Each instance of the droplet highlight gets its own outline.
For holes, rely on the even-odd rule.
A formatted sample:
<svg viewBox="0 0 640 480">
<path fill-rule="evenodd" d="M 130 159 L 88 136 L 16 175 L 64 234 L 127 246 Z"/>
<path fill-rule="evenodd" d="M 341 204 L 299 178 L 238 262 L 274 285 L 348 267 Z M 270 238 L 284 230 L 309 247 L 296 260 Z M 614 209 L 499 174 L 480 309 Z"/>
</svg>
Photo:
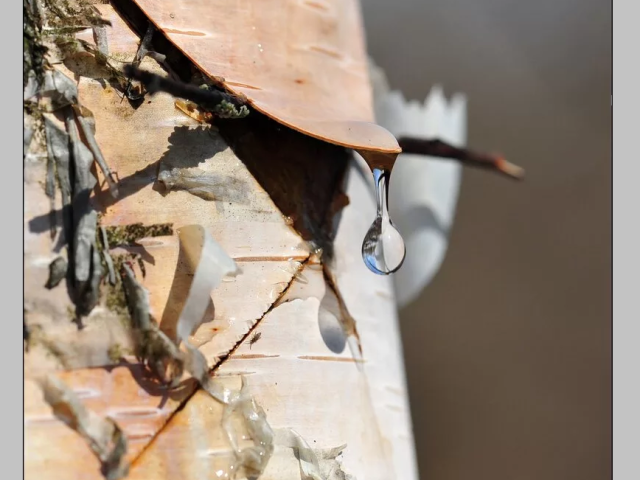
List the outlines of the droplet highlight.
<svg viewBox="0 0 640 480">
<path fill-rule="evenodd" d="M 402 265 L 406 255 L 406 248 L 401 235 L 390 220 L 388 209 L 388 194 L 390 171 L 385 169 L 373 168 L 374 183 L 375 187 L 377 208 L 376 218 L 372 224 L 362 244 L 362 257 L 367 267 L 374 273 L 381 275 L 388 275 L 398 270 Z"/>
</svg>

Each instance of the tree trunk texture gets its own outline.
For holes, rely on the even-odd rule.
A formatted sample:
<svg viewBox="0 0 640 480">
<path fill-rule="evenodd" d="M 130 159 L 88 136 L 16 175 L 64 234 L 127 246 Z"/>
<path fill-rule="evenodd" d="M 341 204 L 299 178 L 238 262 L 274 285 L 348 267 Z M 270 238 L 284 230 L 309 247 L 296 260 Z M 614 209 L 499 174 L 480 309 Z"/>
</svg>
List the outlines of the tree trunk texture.
<svg viewBox="0 0 640 480">
<path fill-rule="evenodd" d="M 93 114 L 96 142 L 117 180 L 118 198 L 112 198 L 103 170 L 92 167 L 98 182 L 92 190 L 91 203 L 98 213 L 98 227 L 106 227 L 113 244 L 108 249 L 120 275 L 118 258 L 128 258 L 135 277 L 148 292 L 150 314 L 163 333 L 173 340 L 193 275 L 181 252 L 178 231 L 187 225 L 201 225 L 238 265 L 241 273 L 225 279 L 213 292 L 205 320 L 189 340 L 205 357 L 213 380 L 237 390 L 242 378 L 273 429 L 294 429 L 314 452 L 323 478 L 388 479 L 409 480 L 417 478 L 410 417 L 392 279 L 371 274 L 360 259 L 361 241 L 376 213 L 369 172 L 362 159 L 339 147 L 299 134 L 254 111 L 244 119 L 218 121 L 206 126 L 176 108 L 175 99 L 164 93 L 148 96 L 135 109 L 105 77 L 105 67 L 96 56 L 80 51 L 50 64 L 77 84 L 79 104 Z M 78 314 L 67 281 L 46 289 L 52 262 L 60 256 L 68 260 L 64 199 L 57 187 L 54 202 L 47 194 L 47 176 L 51 174 L 51 153 L 36 133 L 25 158 L 25 330 L 28 334 L 25 362 L 25 476 L 32 479 L 103 479 L 107 462 L 76 425 L 54 409 L 40 388 L 40 379 L 55 377 L 70 389 L 85 409 L 100 420 L 111 419 L 124 434 L 129 479 L 197 479 L 232 478 L 237 457 L 223 429 L 224 406 L 187 376 L 178 388 L 170 389 L 152 380 L 133 352 L 136 347 L 126 303 L 105 276 L 101 279 L 99 303 L 86 315 Z M 110 4 L 98 4 L 99 13 L 112 24 L 106 28 L 110 59 L 121 64 L 134 60 L 140 39 Z M 300 452 L 275 437 L 274 451 L 260 478 L 286 480 L 305 478 Z M 151 57 L 144 57 L 140 67 L 166 77 L 165 68 Z M 64 131 L 65 120 L 59 111 L 43 114 L 46 122 Z M 94 45 L 94 35 L 88 28 L 75 36 Z M 337 459 L 326 451 L 346 445 Z M 364 77 L 362 88 L 371 88 Z"/>
</svg>

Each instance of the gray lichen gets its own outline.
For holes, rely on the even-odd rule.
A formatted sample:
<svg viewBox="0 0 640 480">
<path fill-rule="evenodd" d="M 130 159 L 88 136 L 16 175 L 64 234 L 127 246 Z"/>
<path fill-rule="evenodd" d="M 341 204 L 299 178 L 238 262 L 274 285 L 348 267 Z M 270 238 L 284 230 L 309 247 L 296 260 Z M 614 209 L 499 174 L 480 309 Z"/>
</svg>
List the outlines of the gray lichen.
<svg viewBox="0 0 640 480">
<path fill-rule="evenodd" d="M 162 236 L 169 236 L 173 235 L 173 224 L 169 223 L 161 224 L 155 224 L 146 226 L 141 223 L 113 226 L 105 226 L 104 228 L 108 244 L 112 246 L 136 244 L 139 239 Z"/>
</svg>

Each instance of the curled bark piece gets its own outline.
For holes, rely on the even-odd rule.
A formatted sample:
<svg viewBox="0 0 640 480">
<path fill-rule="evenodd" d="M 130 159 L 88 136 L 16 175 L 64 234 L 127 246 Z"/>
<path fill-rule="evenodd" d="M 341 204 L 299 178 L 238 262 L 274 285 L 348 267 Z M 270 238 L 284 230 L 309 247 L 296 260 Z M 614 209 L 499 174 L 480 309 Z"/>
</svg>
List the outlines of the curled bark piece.
<svg viewBox="0 0 640 480">
<path fill-rule="evenodd" d="M 35 122 L 31 115 L 30 116 L 26 110 L 24 113 L 24 119 L 23 142 L 23 160 L 28 152 L 35 132 Z"/>
<path fill-rule="evenodd" d="M 148 293 L 146 289 L 136 280 L 132 270 L 127 264 L 123 264 L 122 271 L 122 278 L 129 310 L 136 339 L 136 355 L 155 375 L 165 383 L 175 385 L 180 379 L 184 370 L 184 362 L 182 354 L 178 348 L 151 320 Z"/>
<path fill-rule="evenodd" d="M 275 431 L 275 443 L 280 446 L 291 448 L 295 451 L 300 464 L 302 480 L 353 480 L 352 476 L 345 474 L 342 470 L 340 465 L 336 459 L 348 445 L 345 444 L 334 448 L 321 450 L 317 449 L 312 449 L 309 445 L 299 433 L 292 429 L 279 429 Z"/>
<path fill-rule="evenodd" d="M 173 168 L 169 170 L 162 170 L 158 175 L 158 183 L 162 184 L 167 192 L 174 190 L 184 190 L 202 199 L 209 201 L 221 200 L 244 204 L 248 202 L 244 187 L 239 180 L 231 176 L 216 174 L 205 172 L 197 168 Z"/>
<path fill-rule="evenodd" d="M 47 112 L 52 112 L 78 102 L 78 93 L 76 85 L 71 79 L 58 70 L 52 69 L 45 72 L 42 86 L 37 92 L 37 94 L 24 100 L 29 100 L 35 96 L 41 110 Z"/>
<path fill-rule="evenodd" d="M 69 135 L 55 124 L 48 114 L 43 114 L 44 129 L 46 140 L 47 154 L 47 170 L 45 188 L 45 192 L 50 201 L 50 208 L 52 212 L 55 210 L 55 183 L 56 171 L 61 194 L 63 207 L 68 207 L 71 201 L 71 186 L 69 176 L 70 155 L 69 146 Z M 63 214 L 65 218 L 64 224 L 65 232 L 65 238 L 68 238 L 71 233 L 71 228 L 67 208 L 67 213 Z M 51 234 L 53 239 L 55 234 L 56 220 L 55 214 L 51 213 Z"/>
<path fill-rule="evenodd" d="M 178 385 L 184 371 L 185 364 L 183 355 L 176 345 L 160 330 L 155 325 L 149 329 L 136 331 L 136 355 L 153 374 L 162 382 L 172 388 Z"/>
<path fill-rule="evenodd" d="M 55 208 L 55 161 L 55 156 L 48 155 L 47 162 L 47 168 L 45 184 L 45 192 L 50 201 L 50 209 L 53 211 Z M 51 226 L 53 230 L 55 227 L 55 216 L 52 216 L 53 220 Z"/>
<path fill-rule="evenodd" d="M 26 82 L 24 86 L 23 97 L 24 102 L 27 102 L 33 99 L 38 92 L 39 84 L 35 74 L 36 73 L 30 72 L 25 79 Z"/>
<path fill-rule="evenodd" d="M 59 186 L 62 194 L 62 198 L 63 206 L 69 205 L 71 194 L 71 185 L 69 175 L 70 158 L 69 145 L 69 135 L 55 124 L 46 114 L 44 117 L 44 123 L 47 145 L 47 150 L 49 158 L 53 159 L 56 169 Z M 48 196 L 51 193 L 47 192 Z"/>
<path fill-rule="evenodd" d="M 240 270 L 234 262 L 201 225 L 190 225 L 178 229 L 181 252 L 190 269 L 194 274 L 188 295 L 186 299 L 177 324 L 178 343 L 183 342 L 186 349 L 186 367 L 189 372 L 211 396 L 222 403 L 227 404 L 232 400 L 232 392 L 216 383 L 208 374 L 208 366 L 205 358 L 200 351 L 189 343 L 189 338 L 201 324 L 204 315 L 211 299 L 211 291 L 218 286 L 226 275 L 235 274 Z"/>
<path fill-rule="evenodd" d="M 92 153 L 82 142 L 74 118 L 73 111 L 68 111 L 65 117 L 65 122 L 70 141 L 74 167 L 74 182 L 73 189 L 74 197 L 86 190 L 90 190 L 94 188 L 96 181 L 95 177 L 91 174 L 91 167 L 93 163 L 93 157 Z"/>
<path fill-rule="evenodd" d="M 292 429 L 278 430 L 277 441 L 279 445 L 286 446 L 295 450 L 300 463 L 300 467 L 303 474 L 303 480 L 325 480 L 321 475 L 318 459 L 316 455 L 302 436 Z"/>
<path fill-rule="evenodd" d="M 98 303 L 100 296 L 100 285 L 102 277 L 102 268 L 99 254 L 94 241 L 90 253 L 90 262 L 89 279 L 85 282 L 78 282 L 76 285 L 76 313 L 80 316 L 85 316 L 90 314 L 93 309 Z"/>
<path fill-rule="evenodd" d="M 74 178 L 72 202 L 73 221 L 72 230 L 72 256 L 76 296 L 76 308 L 78 315 L 88 315 L 96 304 L 99 298 L 99 287 L 102 271 L 96 244 L 97 213 L 92 207 L 90 200 L 90 193 L 97 181 L 90 171 L 93 163 L 93 156 L 90 150 L 82 143 L 74 118 L 73 109 L 66 111 L 65 121 L 70 141 L 74 172 Z"/>
<path fill-rule="evenodd" d="M 203 389 L 216 400 L 224 404 L 229 404 L 232 400 L 234 396 L 233 392 L 217 383 L 214 379 L 210 377 L 207 362 L 203 354 L 195 347 L 185 340 L 184 345 L 186 349 L 186 353 L 185 368 L 198 382 Z"/>
<path fill-rule="evenodd" d="M 222 425 L 235 452 L 237 464 L 233 470 L 237 471 L 241 467 L 248 478 L 255 478 L 262 474 L 274 450 L 274 433 L 267 421 L 265 412 L 250 395 L 243 377 L 241 391 L 227 406 L 223 413 Z M 239 448 L 235 431 L 230 418 L 234 412 L 238 412 L 243 420 L 246 429 L 254 443 L 252 447 Z"/>
<path fill-rule="evenodd" d="M 195 272 L 188 296 L 184 304 L 177 326 L 178 339 L 187 340 L 195 331 L 201 323 L 211 298 L 211 291 L 221 283 L 223 278 L 228 275 L 234 275 L 240 271 L 235 263 L 203 227 L 199 225 L 190 225 L 179 229 L 180 248 L 186 260 L 190 265 L 191 270 Z"/>
<path fill-rule="evenodd" d="M 63 149 L 62 152 L 59 148 L 64 146 L 54 132 L 48 132 L 46 120 L 45 122 L 45 130 L 48 155 L 47 156 L 47 161 L 45 185 L 45 195 L 49 198 L 50 216 L 50 235 L 52 239 L 55 238 L 56 218 L 54 211 L 55 209 L 55 182 L 56 160 L 56 156 L 65 154 Z M 68 146 L 67 148 L 67 157 L 68 155 Z"/>
<path fill-rule="evenodd" d="M 265 412 L 250 395 L 243 378 L 243 385 L 239 393 L 234 393 L 221 385 L 209 376 L 207 363 L 202 353 L 190 344 L 188 338 L 200 324 L 210 300 L 211 291 L 220 284 L 223 278 L 228 275 L 236 274 L 239 270 L 235 263 L 201 225 L 191 225 L 179 229 L 180 248 L 186 261 L 195 272 L 193 281 L 178 322 L 178 341 L 183 342 L 186 349 L 186 365 L 189 372 L 212 397 L 226 405 L 223 415 L 222 425 L 235 452 L 236 460 L 233 470 L 242 469 L 249 478 L 258 477 L 264 470 L 273 452 L 273 432 L 267 421 Z M 242 418 L 248 433 L 254 443 L 252 447 L 239 448 L 230 416 L 237 412 Z"/>
<path fill-rule="evenodd" d="M 95 122 L 95 118 L 92 111 L 80 104 L 73 105 L 74 112 L 78 117 L 81 116 L 89 126 L 91 132 L 95 137 L 96 127 Z"/>
<path fill-rule="evenodd" d="M 105 226 L 100 227 L 101 238 L 103 246 L 102 253 L 103 253 L 103 257 L 107 266 L 108 272 L 108 280 L 111 286 L 116 286 L 116 276 L 115 269 L 113 264 L 113 260 L 109 252 L 109 248 L 110 248 L 107 236 Z"/>
<path fill-rule="evenodd" d="M 45 286 L 48 289 L 53 289 L 65 278 L 67 271 L 68 264 L 64 257 L 59 256 L 50 263 L 49 268 L 49 277 Z"/>
<path fill-rule="evenodd" d="M 151 325 L 148 294 L 145 288 L 136 280 L 133 272 L 129 266 L 125 264 L 122 267 L 122 278 L 132 321 L 132 325 L 134 329 L 143 330 L 147 330 L 151 329 Z"/>
<path fill-rule="evenodd" d="M 85 407 L 73 391 L 60 380 L 52 375 L 39 381 L 45 400 L 52 408 L 55 416 L 81 435 L 94 453 L 102 463 L 102 472 L 107 480 L 117 480 L 126 476 L 128 472 L 128 466 L 123 462 L 127 449 L 126 437 L 118 425 L 110 417 L 102 418 Z"/>
<path fill-rule="evenodd" d="M 80 217 L 75 230 L 74 241 L 74 270 L 75 280 L 79 282 L 85 282 L 89 279 L 92 262 L 92 251 L 95 247 L 95 237 L 97 225 L 97 212 L 90 210 Z"/>
<path fill-rule="evenodd" d="M 99 64 L 106 64 L 108 55 L 109 55 L 108 40 L 106 32 L 106 27 L 103 25 L 93 26 L 93 33 L 94 39 L 99 55 L 96 55 L 96 59 Z"/>
<path fill-rule="evenodd" d="M 96 141 L 91 127 L 83 115 L 78 114 L 79 109 L 74 109 L 79 124 L 90 149 L 95 159 L 102 171 L 109 187 L 109 190 L 113 198 L 117 198 L 119 193 L 116 180 L 101 151 Z"/>
<path fill-rule="evenodd" d="M 74 290 L 73 300 L 76 305 L 76 315 L 81 316 L 88 315 L 99 301 L 99 287 L 102 276 L 100 258 L 95 241 L 97 222 L 97 213 L 91 206 L 89 198 L 91 189 L 95 186 L 96 181 L 91 172 L 93 160 L 92 154 L 82 142 L 74 120 L 73 109 L 66 103 L 63 111 L 67 133 L 58 126 L 51 114 L 44 114 L 44 126 L 47 142 L 48 159 L 45 191 L 50 199 L 53 212 L 55 196 L 55 179 L 56 173 L 62 196 L 64 227 L 64 237 L 70 246 L 69 260 L 73 274 L 72 283 Z M 70 87 L 64 87 L 67 78 L 63 75 L 56 80 L 65 79 L 55 85 L 59 86 L 58 96 L 52 96 L 54 103 L 61 104 L 60 98 L 68 102 L 77 100 L 77 91 Z M 60 281 L 53 277 L 48 284 L 55 286 Z M 73 168 L 74 184 L 71 184 L 71 168 Z M 52 217 L 52 228 L 56 227 Z"/>
</svg>

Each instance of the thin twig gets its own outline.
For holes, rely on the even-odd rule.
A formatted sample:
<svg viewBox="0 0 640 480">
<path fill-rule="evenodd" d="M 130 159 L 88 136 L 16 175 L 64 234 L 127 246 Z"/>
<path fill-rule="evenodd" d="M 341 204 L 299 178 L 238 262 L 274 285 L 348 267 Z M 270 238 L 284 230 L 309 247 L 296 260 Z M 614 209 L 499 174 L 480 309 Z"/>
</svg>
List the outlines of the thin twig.
<svg viewBox="0 0 640 480">
<path fill-rule="evenodd" d="M 151 46 L 152 37 L 155 32 L 155 28 L 153 24 L 149 23 L 146 33 L 141 41 L 132 63 L 133 67 L 137 68 L 148 53 Z M 132 93 L 132 82 L 130 78 L 125 89 L 125 96 L 131 101 L 137 101 L 144 97 L 144 92 L 137 94 Z"/>
<path fill-rule="evenodd" d="M 203 88 L 169 79 L 140 69 L 132 65 L 126 65 L 124 68 L 125 75 L 141 82 L 145 87 L 149 93 L 155 93 L 161 91 L 165 92 L 173 96 L 192 101 L 201 107 L 217 114 L 222 117 L 229 118 L 240 118 L 249 113 L 243 98 L 217 90 L 208 88 Z"/>
<path fill-rule="evenodd" d="M 438 139 L 423 139 L 411 137 L 402 137 L 397 140 L 404 153 L 423 155 L 457 160 L 464 164 L 469 166 L 494 170 L 513 179 L 522 180 L 524 176 L 524 169 L 507 161 L 501 156 L 475 152 L 470 150 L 456 147 L 446 143 Z"/>
</svg>

